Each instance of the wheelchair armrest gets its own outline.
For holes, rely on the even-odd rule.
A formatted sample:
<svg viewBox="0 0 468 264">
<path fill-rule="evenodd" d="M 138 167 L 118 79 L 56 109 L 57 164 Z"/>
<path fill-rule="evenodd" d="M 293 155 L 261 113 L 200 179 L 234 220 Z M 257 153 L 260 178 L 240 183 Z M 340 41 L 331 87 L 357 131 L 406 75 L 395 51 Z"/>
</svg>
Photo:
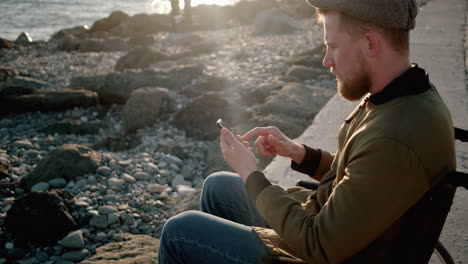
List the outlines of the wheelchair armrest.
<svg viewBox="0 0 468 264">
<path fill-rule="evenodd" d="M 319 184 L 320 183 L 316 181 L 312 181 L 298 180 L 296 184 L 296 186 L 302 187 L 305 188 L 312 190 L 314 190 L 318 189 Z"/>
</svg>

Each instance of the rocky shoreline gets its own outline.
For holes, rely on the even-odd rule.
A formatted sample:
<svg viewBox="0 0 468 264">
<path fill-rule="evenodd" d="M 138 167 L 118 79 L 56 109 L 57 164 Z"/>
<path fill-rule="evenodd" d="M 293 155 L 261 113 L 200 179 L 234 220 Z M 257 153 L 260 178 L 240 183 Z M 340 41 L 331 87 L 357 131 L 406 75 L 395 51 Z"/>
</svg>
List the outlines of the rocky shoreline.
<svg viewBox="0 0 468 264">
<path fill-rule="evenodd" d="M 24 34 L 15 42 L 2 40 L 0 47 L 0 208 L 0 263 L 144 263 L 157 263 L 157 246 L 162 226 L 167 219 L 178 212 L 196 208 L 203 179 L 212 172 L 227 168 L 219 153 L 218 130 L 214 123 L 221 117 L 234 132 L 242 133 L 255 126 L 276 125 L 292 138 L 300 135 L 335 92 L 335 79 L 322 65 L 322 29 L 310 18 L 311 10 L 302 0 L 241 2 L 233 7 L 201 6 L 193 10 L 193 31 L 189 31 L 182 25 L 174 25 L 168 16 L 142 14 L 129 17 L 122 12 L 115 12 L 90 27 L 78 27 L 57 32 L 48 42 L 32 42 Z M 270 160 L 262 158 L 260 166 L 265 167 Z"/>
</svg>

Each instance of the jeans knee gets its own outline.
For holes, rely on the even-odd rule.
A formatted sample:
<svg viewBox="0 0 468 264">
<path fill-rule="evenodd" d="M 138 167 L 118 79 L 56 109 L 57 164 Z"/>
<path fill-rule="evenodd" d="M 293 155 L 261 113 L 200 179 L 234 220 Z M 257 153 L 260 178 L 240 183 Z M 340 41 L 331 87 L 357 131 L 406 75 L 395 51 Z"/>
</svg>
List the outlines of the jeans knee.
<svg viewBox="0 0 468 264">
<path fill-rule="evenodd" d="M 174 216 L 167 220 L 163 227 L 161 237 L 161 241 L 166 240 L 168 240 L 174 237 L 178 237 L 184 233 L 184 229 L 187 228 L 191 228 L 189 227 L 192 223 L 193 224 L 194 219 L 196 216 L 195 215 L 199 213 L 198 211 L 194 211 L 190 210 L 192 211 L 186 211 Z"/>
<path fill-rule="evenodd" d="M 202 203 L 207 202 L 211 200 L 224 199 L 226 194 L 226 187 L 232 188 L 236 185 L 238 180 L 242 181 L 238 175 L 234 173 L 222 171 L 220 172 L 216 172 L 209 175 L 205 180 L 202 189 L 201 199 Z M 220 196 L 222 197 L 217 197 Z"/>
</svg>

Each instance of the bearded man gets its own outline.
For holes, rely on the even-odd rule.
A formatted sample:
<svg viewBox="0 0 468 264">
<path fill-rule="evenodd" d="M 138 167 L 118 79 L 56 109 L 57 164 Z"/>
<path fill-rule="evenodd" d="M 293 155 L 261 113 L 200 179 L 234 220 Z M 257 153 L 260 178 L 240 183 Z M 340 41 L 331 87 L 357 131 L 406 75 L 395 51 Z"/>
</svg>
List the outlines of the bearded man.
<svg viewBox="0 0 468 264">
<path fill-rule="evenodd" d="M 323 65 L 336 75 L 339 94 L 352 102 L 364 98 L 357 108 L 351 113 L 340 128 L 336 154 L 302 145 L 288 138 L 275 127 L 257 127 L 237 138 L 226 128 L 221 129 L 220 146 L 225 160 L 237 174 L 224 172 L 215 173 L 207 178 L 202 191 L 201 212 L 190 211 L 171 218 L 163 229 L 159 259 L 160 263 L 257 263 L 266 256 L 288 257 L 299 263 L 337 263 L 348 262 L 371 263 L 399 263 L 388 242 L 398 235 L 398 224 L 405 212 L 438 183 L 442 176 L 455 169 L 455 155 L 453 126 L 449 112 L 423 69 L 409 61 L 409 31 L 414 28 L 418 8 L 415 0 L 307 0 L 317 10 L 318 20 L 323 24 L 326 49 Z M 272 184 L 257 167 L 256 158 L 249 148 L 248 140 L 256 137 L 255 146 L 263 156 L 280 155 L 292 159 L 292 168 L 309 175 L 321 183 L 316 191 L 295 187 L 287 190 Z"/>
</svg>

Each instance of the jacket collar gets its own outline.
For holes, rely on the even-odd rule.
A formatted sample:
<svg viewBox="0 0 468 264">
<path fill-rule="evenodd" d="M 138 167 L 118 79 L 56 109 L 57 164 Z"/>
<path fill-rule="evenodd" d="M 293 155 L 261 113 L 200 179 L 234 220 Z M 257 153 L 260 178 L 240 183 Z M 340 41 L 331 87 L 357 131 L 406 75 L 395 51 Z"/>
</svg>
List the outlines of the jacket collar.
<svg viewBox="0 0 468 264">
<path fill-rule="evenodd" d="M 422 93 L 430 89 L 431 87 L 429 80 L 428 75 L 424 69 L 419 68 L 417 64 L 412 64 L 412 67 L 391 82 L 380 92 L 376 94 L 370 96 L 370 102 L 376 105 L 380 105 L 397 98 L 403 96 L 414 95 Z"/>
</svg>

